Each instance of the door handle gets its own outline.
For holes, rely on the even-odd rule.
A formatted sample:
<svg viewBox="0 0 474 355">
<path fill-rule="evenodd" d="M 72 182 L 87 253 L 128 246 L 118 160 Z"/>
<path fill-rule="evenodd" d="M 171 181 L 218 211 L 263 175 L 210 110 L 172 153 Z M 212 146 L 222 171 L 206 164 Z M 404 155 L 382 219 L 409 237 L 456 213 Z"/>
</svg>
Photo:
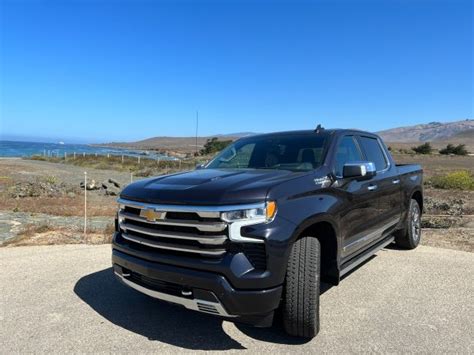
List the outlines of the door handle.
<svg viewBox="0 0 474 355">
<path fill-rule="evenodd" d="M 372 191 L 376 190 L 378 186 L 376 185 L 369 185 L 367 189 L 370 191 Z"/>
<path fill-rule="evenodd" d="M 391 181 L 393 182 L 391 183 L 395 184 L 399 184 L 400 183 L 400 179 L 395 179 Z"/>
</svg>

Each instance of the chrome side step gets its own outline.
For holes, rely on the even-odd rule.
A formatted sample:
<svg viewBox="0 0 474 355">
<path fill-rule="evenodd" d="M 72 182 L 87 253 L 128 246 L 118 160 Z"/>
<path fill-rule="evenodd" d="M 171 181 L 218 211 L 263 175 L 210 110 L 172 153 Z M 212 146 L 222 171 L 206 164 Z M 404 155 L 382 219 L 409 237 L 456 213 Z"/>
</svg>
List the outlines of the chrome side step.
<svg viewBox="0 0 474 355">
<path fill-rule="evenodd" d="M 377 244 L 367 251 L 360 256 L 355 257 L 355 258 L 356 259 L 350 260 L 346 263 L 347 265 L 342 268 L 340 272 L 340 277 L 344 276 L 346 274 L 368 259 L 377 252 L 385 247 L 394 241 L 394 238 L 395 237 L 391 236 Z"/>
<path fill-rule="evenodd" d="M 237 316 L 228 314 L 220 302 L 213 302 L 197 299 L 193 299 L 180 297 L 152 290 L 137 284 L 127 279 L 127 278 L 115 271 L 116 276 L 123 282 L 128 286 L 142 293 L 157 299 L 181 305 L 188 309 L 210 314 L 218 315 L 224 317 L 235 317 Z"/>
</svg>

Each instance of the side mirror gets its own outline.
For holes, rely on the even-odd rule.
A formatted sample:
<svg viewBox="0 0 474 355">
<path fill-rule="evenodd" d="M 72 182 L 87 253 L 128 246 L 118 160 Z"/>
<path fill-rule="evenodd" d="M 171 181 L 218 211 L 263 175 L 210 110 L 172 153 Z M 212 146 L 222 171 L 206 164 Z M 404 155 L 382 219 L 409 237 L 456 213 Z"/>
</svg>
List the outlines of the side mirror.
<svg viewBox="0 0 474 355">
<path fill-rule="evenodd" d="M 205 164 L 197 164 L 195 169 L 198 170 L 203 169 L 205 166 Z"/>
<path fill-rule="evenodd" d="M 362 161 L 364 162 L 354 162 L 346 163 L 343 168 L 343 178 L 353 178 L 359 180 L 364 180 L 369 179 L 376 175 L 376 170 L 374 162 L 368 162 Z"/>
</svg>

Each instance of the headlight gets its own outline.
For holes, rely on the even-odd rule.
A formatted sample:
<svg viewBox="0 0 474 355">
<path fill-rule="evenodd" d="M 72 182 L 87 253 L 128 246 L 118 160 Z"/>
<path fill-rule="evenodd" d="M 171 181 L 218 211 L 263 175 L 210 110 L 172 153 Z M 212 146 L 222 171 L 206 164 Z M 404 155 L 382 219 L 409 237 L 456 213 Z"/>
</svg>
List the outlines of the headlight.
<svg viewBox="0 0 474 355">
<path fill-rule="evenodd" d="M 275 201 L 271 201 L 266 203 L 264 207 L 248 209 L 237 210 L 224 212 L 221 215 L 222 220 L 228 222 L 232 222 L 246 220 L 255 220 L 255 222 L 267 222 L 271 221 L 275 217 L 277 209 Z"/>
</svg>

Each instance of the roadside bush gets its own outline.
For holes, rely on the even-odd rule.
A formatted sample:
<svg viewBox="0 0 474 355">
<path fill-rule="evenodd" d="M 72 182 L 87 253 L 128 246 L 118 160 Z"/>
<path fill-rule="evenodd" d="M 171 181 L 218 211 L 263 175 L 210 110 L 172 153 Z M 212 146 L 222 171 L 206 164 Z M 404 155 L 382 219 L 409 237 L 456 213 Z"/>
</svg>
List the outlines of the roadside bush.
<svg viewBox="0 0 474 355">
<path fill-rule="evenodd" d="M 474 174 L 468 171 L 462 170 L 464 171 L 457 171 L 447 174 L 443 176 L 437 176 L 433 177 L 429 180 L 429 184 L 435 188 L 446 189 L 472 190 L 474 190 Z"/>
<path fill-rule="evenodd" d="M 42 161 L 46 161 L 47 159 L 46 157 L 39 155 L 34 155 L 29 158 L 29 159 L 33 160 Z"/>
<path fill-rule="evenodd" d="M 462 144 L 455 146 L 451 144 L 447 144 L 446 148 L 440 150 L 439 153 L 445 155 L 453 154 L 455 155 L 459 155 L 463 156 L 468 154 L 468 152 L 466 149 L 464 144 Z"/>
<path fill-rule="evenodd" d="M 213 139 L 208 139 L 204 146 L 204 147 L 200 152 L 201 155 L 207 155 L 216 153 L 222 150 L 232 143 L 232 140 L 225 140 L 221 141 L 216 137 L 211 138 Z"/>
<path fill-rule="evenodd" d="M 428 142 L 425 143 L 420 145 L 416 147 L 412 147 L 412 149 L 415 153 L 420 154 L 431 154 L 433 149 L 432 148 L 431 144 Z"/>
</svg>

